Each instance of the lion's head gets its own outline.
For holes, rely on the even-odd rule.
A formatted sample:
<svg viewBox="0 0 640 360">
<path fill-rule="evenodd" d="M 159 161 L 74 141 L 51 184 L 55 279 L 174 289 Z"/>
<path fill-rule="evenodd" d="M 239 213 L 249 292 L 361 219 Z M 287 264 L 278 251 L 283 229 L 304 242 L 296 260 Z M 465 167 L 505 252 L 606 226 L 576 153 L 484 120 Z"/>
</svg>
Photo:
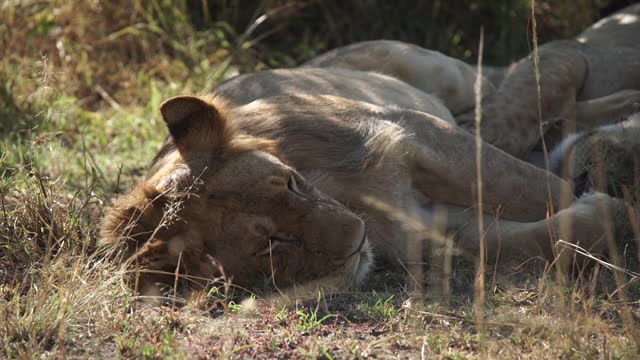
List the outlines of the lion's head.
<svg viewBox="0 0 640 360">
<path fill-rule="evenodd" d="M 361 279 L 370 267 L 371 259 L 363 221 L 341 204 L 318 190 L 294 169 L 278 159 L 276 142 L 246 135 L 234 128 L 233 122 L 224 115 L 224 104 L 220 99 L 208 97 L 180 96 L 165 100 L 160 109 L 170 133 L 169 139 L 154 161 L 147 177 L 129 193 L 117 199 L 104 218 L 102 228 L 102 243 L 106 245 L 123 245 L 128 258 L 148 269 L 141 274 L 143 292 L 156 288 L 156 282 L 173 284 L 175 269 L 201 282 L 219 276 L 221 271 L 237 285 L 254 288 L 270 284 L 285 286 L 326 279 L 330 286 L 342 287 Z"/>
</svg>

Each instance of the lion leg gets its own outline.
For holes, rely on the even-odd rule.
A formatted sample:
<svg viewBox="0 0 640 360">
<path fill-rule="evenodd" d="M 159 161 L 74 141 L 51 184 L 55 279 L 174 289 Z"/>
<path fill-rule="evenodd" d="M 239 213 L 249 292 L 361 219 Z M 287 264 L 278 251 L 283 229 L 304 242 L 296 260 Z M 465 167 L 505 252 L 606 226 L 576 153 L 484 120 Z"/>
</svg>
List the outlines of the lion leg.
<svg viewBox="0 0 640 360">
<path fill-rule="evenodd" d="M 576 110 L 577 126 L 577 131 L 584 131 L 593 129 L 600 126 L 621 122 L 631 115 L 640 111 L 640 90 L 627 89 L 602 97 L 578 102 Z"/>
<path fill-rule="evenodd" d="M 415 188 L 433 202 L 464 206 L 475 206 L 477 202 L 476 190 L 478 180 L 476 174 L 476 140 L 474 136 L 461 129 L 428 114 L 414 111 L 402 111 L 397 114 L 397 122 L 414 135 L 403 139 L 402 149 L 407 155 L 409 171 Z M 483 200 L 487 212 L 492 212 L 500 208 L 505 219 L 527 221 L 543 219 L 551 206 L 556 209 L 568 205 L 573 198 L 570 185 L 560 178 L 530 164 L 513 157 L 489 144 L 482 143 L 481 168 Z"/>
<path fill-rule="evenodd" d="M 500 86 L 496 94 L 483 99 L 482 112 L 481 134 L 484 140 L 517 157 L 525 157 L 541 138 L 538 111 L 540 105 L 543 124 L 562 121 L 571 127 L 575 120 L 576 97 L 587 75 L 587 63 L 582 51 L 582 45 L 575 41 L 558 41 L 543 45 L 539 52 L 539 72 L 540 99 L 538 99 L 536 71 L 534 61 L 531 56 L 522 59 L 512 67 Z M 468 131 L 475 132 L 475 115 L 472 111 L 455 117 L 459 124 Z"/>
<path fill-rule="evenodd" d="M 628 220 L 627 206 L 622 200 L 614 198 L 602 193 L 591 193 L 578 199 L 570 206 L 545 219 L 533 222 L 522 222 L 505 220 L 499 215 L 483 214 L 485 228 L 484 238 L 488 258 L 495 258 L 500 254 L 506 254 L 507 257 L 521 260 L 541 255 L 551 260 L 558 255 L 555 248 L 569 250 L 556 244 L 558 240 L 577 245 L 594 255 L 603 255 L 615 244 L 615 240 L 624 236 L 627 230 Z M 478 251 L 481 237 L 478 227 L 476 214 L 472 209 L 448 208 L 448 228 L 457 229 L 458 245 L 466 251 Z M 566 258 L 573 258 L 573 252 L 567 251 L 562 256 Z"/>
</svg>

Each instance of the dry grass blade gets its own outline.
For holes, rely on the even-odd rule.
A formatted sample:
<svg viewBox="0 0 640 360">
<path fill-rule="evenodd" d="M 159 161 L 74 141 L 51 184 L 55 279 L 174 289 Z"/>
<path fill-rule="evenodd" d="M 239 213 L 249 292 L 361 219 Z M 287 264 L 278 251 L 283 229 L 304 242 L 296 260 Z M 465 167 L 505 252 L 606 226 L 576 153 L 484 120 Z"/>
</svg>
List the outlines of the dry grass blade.
<svg viewBox="0 0 640 360">
<path fill-rule="evenodd" d="M 587 250 L 576 244 L 570 243 L 561 239 L 557 241 L 557 244 L 565 248 L 575 252 L 580 255 L 590 259 L 602 265 L 608 269 L 617 271 L 625 274 L 632 277 L 634 279 L 640 277 L 640 273 L 635 272 L 621 267 L 609 262 L 607 262 L 593 255 Z"/>
<path fill-rule="evenodd" d="M 475 156 L 476 162 L 476 177 L 477 181 L 476 188 L 477 194 L 478 214 L 477 218 L 478 234 L 480 234 L 479 245 L 478 263 L 476 273 L 476 278 L 474 284 L 474 308 L 476 323 L 481 332 L 484 332 L 485 328 L 484 310 L 486 297 L 485 292 L 486 260 L 486 253 L 483 200 L 483 183 L 481 167 L 482 167 L 482 147 L 483 141 L 481 135 L 482 107 L 481 101 L 482 95 L 482 59 L 484 43 L 484 32 L 481 28 L 480 36 L 477 69 L 477 75 L 474 88 L 475 96 L 475 128 L 476 152 Z"/>
</svg>

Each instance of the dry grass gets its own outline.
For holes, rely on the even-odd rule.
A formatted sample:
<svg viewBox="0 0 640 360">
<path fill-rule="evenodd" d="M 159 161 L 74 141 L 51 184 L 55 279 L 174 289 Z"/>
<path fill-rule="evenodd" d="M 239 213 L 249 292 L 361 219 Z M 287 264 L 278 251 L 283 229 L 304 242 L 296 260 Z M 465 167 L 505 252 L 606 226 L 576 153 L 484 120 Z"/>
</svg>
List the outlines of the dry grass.
<svg viewBox="0 0 640 360">
<path fill-rule="evenodd" d="M 576 269 L 576 277 L 557 282 L 553 271 L 535 260 L 518 267 L 504 267 L 498 272 L 487 269 L 482 322 L 484 331 L 479 331 L 473 304 L 474 264 L 457 258 L 444 281 L 431 269 L 430 278 L 444 283 L 429 286 L 446 290 L 416 296 L 402 276 L 382 271 L 375 273 L 366 291 L 325 296 L 284 309 L 266 298 L 228 299 L 222 289 L 212 288 L 205 294 L 196 294 L 183 306 L 150 306 L 140 302 L 122 282 L 122 271 L 96 249 L 97 225 L 112 195 L 132 187 L 166 134 L 156 112 L 161 100 L 171 95 L 211 88 L 215 83 L 238 72 L 264 68 L 266 64 L 291 63 L 303 54 L 312 55 L 339 40 L 313 33 L 292 59 L 269 49 L 275 38 L 260 39 L 268 31 L 261 29 L 254 36 L 235 29 L 214 13 L 197 28 L 190 23 L 188 2 L 134 1 L 130 3 L 82 0 L 33 2 L 8 0 L 0 6 L 0 358 L 112 357 L 155 358 L 211 357 L 300 358 L 498 358 L 578 358 L 633 359 L 640 352 L 638 278 L 615 276 L 599 265 Z M 631 248 L 621 248 L 622 268 L 637 268 L 637 252 Z M 545 27 L 555 20 L 561 35 L 571 32 L 563 16 L 546 18 Z M 325 11 L 340 25 L 344 19 L 336 16 L 339 6 L 331 3 Z M 265 9 L 282 12 L 282 2 L 267 3 Z M 451 52 L 466 55 L 458 37 Z M 437 41 L 440 45 L 457 37 L 454 32 Z M 299 25 L 293 24 L 281 33 L 287 35 Z M 493 31 L 494 42 L 503 35 Z M 352 32 L 343 41 L 354 41 Z"/>
</svg>

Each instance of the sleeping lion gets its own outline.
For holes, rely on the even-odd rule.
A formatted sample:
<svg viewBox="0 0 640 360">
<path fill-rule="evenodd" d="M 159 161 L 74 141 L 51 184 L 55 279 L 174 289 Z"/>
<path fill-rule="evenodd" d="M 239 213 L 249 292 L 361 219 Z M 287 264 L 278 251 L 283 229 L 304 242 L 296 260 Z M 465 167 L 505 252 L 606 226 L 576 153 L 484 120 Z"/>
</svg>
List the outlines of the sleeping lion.
<svg viewBox="0 0 640 360">
<path fill-rule="evenodd" d="M 252 289 L 267 286 L 286 287 L 302 284 L 341 289 L 364 282 L 376 263 L 397 268 L 422 259 L 423 244 L 434 243 L 453 234 L 459 247 L 476 254 L 482 237 L 476 220 L 481 217 L 485 226 L 482 235 L 489 258 L 500 252 L 514 257 L 555 256 L 553 242 L 558 239 L 577 243 L 596 254 L 607 250 L 606 237 L 618 237 L 626 228 L 627 205 L 621 200 L 594 191 L 575 199 L 570 182 L 511 155 L 489 143 L 481 142 L 480 167 L 476 167 L 476 137 L 457 125 L 456 117 L 475 107 L 474 82 L 481 81 L 482 96 L 493 96 L 497 89 L 471 67 L 455 59 L 411 45 L 388 41 L 377 41 L 328 53 L 302 67 L 243 74 L 220 84 L 211 94 L 198 96 L 186 95 L 166 99 L 159 108 L 170 136 L 154 160 L 145 179 L 127 194 L 117 199 L 104 218 L 101 235 L 103 245 L 123 246 L 126 263 L 144 268 L 139 277 L 139 291 L 157 295 L 160 284 L 174 284 L 176 268 L 183 277 L 201 285 L 222 275 L 238 286 Z M 506 137 L 519 137 L 506 128 L 501 133 Z M 481 184 L 482 204 L 478 202 L 478 184 Z"/>
</svg>

